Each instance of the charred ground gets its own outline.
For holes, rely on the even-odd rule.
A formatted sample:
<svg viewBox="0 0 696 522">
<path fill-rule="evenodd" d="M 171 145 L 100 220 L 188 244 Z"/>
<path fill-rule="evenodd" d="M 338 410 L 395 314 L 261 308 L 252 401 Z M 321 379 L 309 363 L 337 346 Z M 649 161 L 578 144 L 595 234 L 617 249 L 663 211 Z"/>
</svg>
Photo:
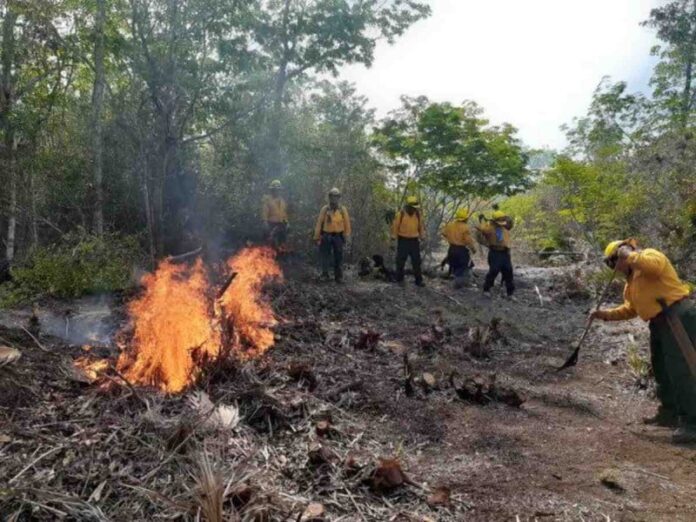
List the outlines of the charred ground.
<svg viewBox="0 0 696 522">
<path fill-rule="evenodd" d="M 485 300 L 475 288 L 454 293 L 448 282 L 434 277 L 424 289 L 349 276 L 347 285 L 319 284 L 305 263 L 287 262 L 285 282 L 266 289 L 282 321 L 276 330 L 276 346 L 263 358 L 244 365 L 218 367 L 205 374 L 198 385 L 215 404 L 238 405 L 242 421 L 233 428 L 212 425 L 194 393 L 173 397 L 127 386 L 114 374 L 97 385 L 84 383 L 72 372 L 71 359 L 85 352 L 50 338 L 39 338 L 45 353 L 24 331 L 0 331 L 0 341 L 24 352 L 21 360 L 0 370 L 0 477 L 0 513 L 18 520 L 44 520 L 66 516 L 81 520 L 149 520 L 156 517 L 195 518 L 202 503 L 200 482 L 206 468 L 221 480 L 228 493 L 224 511 L 252 519 L 285 520 L 312 519 L 306 509 L 311 502 L 323 504 L 328 520 L 506 520 L 679 520 L 692 519 L 696 466 L 693 448 L 671 445 L 668 430 L 643 427 L 639 419 L 653 412 L 655 404 L 626 363 L 626 345 L 646 346 L 646 328 L 639 323 L 598 326 L 574 370 L 554 372 L 571 350 L 591 301 L 579 298 L 565 270 L 520 270 L 518 304 L 499 298 Z M 492 389 L 512 391 L 526 400 L 519 408 L 498 400 Z M 461 398 L 479 387 L 483 404 Z"/>
</svg>

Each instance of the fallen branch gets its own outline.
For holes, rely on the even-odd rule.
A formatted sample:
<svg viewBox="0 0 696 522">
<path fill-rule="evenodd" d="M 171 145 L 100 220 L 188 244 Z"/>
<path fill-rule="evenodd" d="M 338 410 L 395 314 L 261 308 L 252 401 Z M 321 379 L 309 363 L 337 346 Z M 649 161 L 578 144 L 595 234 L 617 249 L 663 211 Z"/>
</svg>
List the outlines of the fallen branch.
<svg viewBox="0 0 696 522">
<path fill-rule="evenodd" d="M 451 296 L 445 293 L 431 288 L 430 290 L 435 293 L 451 301 L 459 306 L 463 306 L 463 303 Z"/>
<path fill-rule="evenodd" d="M 336 399 L 342 394 L 351 391 L 355 391 L 361 389 L 363 386 L 363 380 L 357 380 L 342 386 L 341 386 L 327 394 L 328 399 Z"/>
<path fill-rule="evenodd" d="M 224 284 L 221 286 L 216 295 L 216 299 L 220 299 L 225 293 L 236 277 L 238 273 L 236 272 L 232 272 L 229 277 L 225 280 Z"/>
<path fill-rule="evenodd" d="M 408 353 L 404 353 L 403 357 L 404 373 L 404 386 L 406 395 L 409 397 L 413 396 L 415 391 L 413 379 L 413 372 L 408 355 Z"/>
<path fill-rule="evenodd" d="M 137 390 L 135 388 L 128 380 L 113 364 L 109 364 L 109 369 L 115 373 L 125 384 L 129 389 L 134 396 L 147 408 L 149 408 L 149 403 L 145 399 L 141 397 Z M 113 382 L 114 380 L 108 376 L 104 375 L 108 378 Z"/>
<path fill-rule="evenodd" d="M 193 257 L 201 253 L 202 251 L 202 247 L 198 247 L 198 248 L 192 251 L 175 256 L 171 256 L 167 259 L 172 262 L 178 262 L 183 261 L 191 257 Z"/>
<path fill-rule="evenodd" d="M 41 343 L 28 329 L 21 325 L 21 329 L 32 339 L 39 349 L 46 353 L 52 353 L 48 349 L 44 347 Z"/>
<path fill-rule="evenodd" d="M 11 484 L 37 463 L 46 457 L 64 448 L 61 445 L 54 448 L 50 449 L 42 454 L 27 465 L 18 473 L 11 479 L 9 480 L 8 484 Z"/>
</svg>

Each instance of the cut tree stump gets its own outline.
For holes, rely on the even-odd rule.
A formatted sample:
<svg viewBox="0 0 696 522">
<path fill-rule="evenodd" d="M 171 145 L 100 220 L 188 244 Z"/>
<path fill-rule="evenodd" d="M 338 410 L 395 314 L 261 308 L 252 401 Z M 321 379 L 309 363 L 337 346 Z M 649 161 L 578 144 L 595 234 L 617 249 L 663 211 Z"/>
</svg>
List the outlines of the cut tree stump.
<svg viewBox="0 0 696 522">
<path fill-rule="evenodd" d="M 450 383 L 459 397 L 463 400 L 481 405 L 485 405 L 494 402 L 500 402 L 516 408 L 520 407 L 526 400 L 515 390 L 509 387 L 501 386 L 496 383 L 497 378 L 496 374 L 492 374 L 486 377 L 477 374 L 473 376 L 469 376 L 459 380 L 454 372 L 450 377 Z"/>
</svg>

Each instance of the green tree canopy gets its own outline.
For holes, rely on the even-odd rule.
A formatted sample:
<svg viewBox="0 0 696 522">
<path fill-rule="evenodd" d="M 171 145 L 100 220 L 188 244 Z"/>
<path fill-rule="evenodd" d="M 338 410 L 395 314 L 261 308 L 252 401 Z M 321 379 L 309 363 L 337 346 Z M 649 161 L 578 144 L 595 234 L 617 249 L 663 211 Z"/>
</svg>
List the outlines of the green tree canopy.
<svg viewBox="0 0 696 522">
<path fill-rule="evenodd" d="M 527 167 L 528 158 L 516 133 L 516 129 L 507 123 L 496 127 L 483 117 L 483 109 L 473 102 L 466 102 L 458 107 L 448 103 L 433 103 L 425 98 L 404 98 L 402 108 L 381 123 L 375 131 L 375 144 L 393 175 L 394 182 L 402 191 L 412 187 L 421 187 L 445 194 L 456 200 L 489 199 L 499 195 L 510 195 L 523 190 L 528 186 L 530 173 Z"/>
</svg>

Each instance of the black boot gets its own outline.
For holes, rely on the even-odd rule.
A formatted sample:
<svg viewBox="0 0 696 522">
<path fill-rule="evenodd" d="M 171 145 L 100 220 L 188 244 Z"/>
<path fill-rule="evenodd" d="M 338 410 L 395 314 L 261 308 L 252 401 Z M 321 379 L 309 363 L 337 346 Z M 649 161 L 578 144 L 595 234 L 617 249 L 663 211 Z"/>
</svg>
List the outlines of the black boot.
<svg viewBox="0 0 696 522">
<path fill-rule="evenodd" d="M 696 420 L 692 419 L 681 419 L 679 426 L 673 433 L 671 438 L 673 443 L 678 444 L 692 444 L 696 443 Z"/>
<path fill-rule="evenodd" d="M 675 411 L 671 409 L 660 406 L 656 414 L 652 417 L 648 417 L 643 419 L 643 423 L 647 425 L 653 425 L 667 427 L 677 427 L 679 419 Z"/>
</svg>

